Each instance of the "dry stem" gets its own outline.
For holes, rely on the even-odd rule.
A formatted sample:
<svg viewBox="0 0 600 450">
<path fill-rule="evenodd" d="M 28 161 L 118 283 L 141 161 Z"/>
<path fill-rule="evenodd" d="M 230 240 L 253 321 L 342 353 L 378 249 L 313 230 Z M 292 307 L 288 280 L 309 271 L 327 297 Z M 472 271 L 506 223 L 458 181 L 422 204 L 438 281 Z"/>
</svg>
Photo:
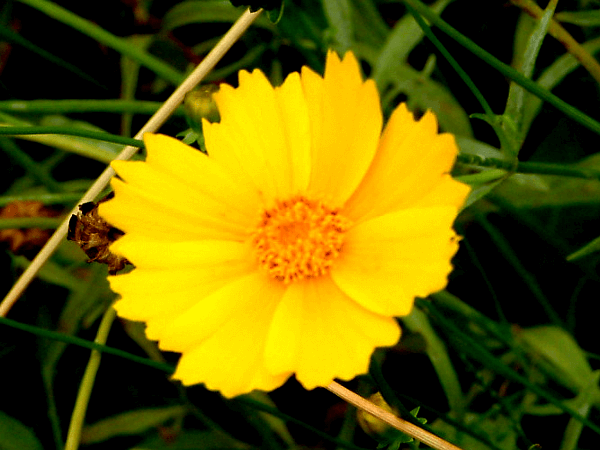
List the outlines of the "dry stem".
<svg viewBox="0 0 600 450">
<path fill-rule="evenodd" d="M 419 427 L 396 416 L 349 390 L 336 382 L 333 382 L 326 388 L 339 397 L 356 407 L 378 418 L 393 427 L 421 442 L 437 450 L 461 450 L 460 448 Z"/>
</svg>

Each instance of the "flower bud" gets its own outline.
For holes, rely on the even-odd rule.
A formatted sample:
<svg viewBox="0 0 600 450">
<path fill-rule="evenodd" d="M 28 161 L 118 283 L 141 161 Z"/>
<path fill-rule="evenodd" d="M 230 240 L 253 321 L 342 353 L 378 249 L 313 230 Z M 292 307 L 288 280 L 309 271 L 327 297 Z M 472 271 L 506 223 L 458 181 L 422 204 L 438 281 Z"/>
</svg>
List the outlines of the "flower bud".
<svg viewBox="0 0 600 450">
<path fill-rule="evenodd" d="M 380 419 L 363 410 L 359 410 L 357 413 L 357 419 L 360 426 L 366 433 L 375 438 L 383 435 L 392 428 Z M 369 401 L 379 407 L 397 416 L 397 412 L 391 408 L 389 404 L 384 399 L 379 391 L 368 398 Z"/>
<path fill-rule="evenodd" d="M 202 119 L 206 119 L 210 122 L 218 122 L 220 118 L 219 112 L 216 104 L 213 98 L 213 94 L 218 91 L 218 86 L 211 84 L 199 88 L 190 92 L 185 96 L 184 105 L 185 112 L 192 125 L 193 128 L 201 128 Z"/>
</svg>

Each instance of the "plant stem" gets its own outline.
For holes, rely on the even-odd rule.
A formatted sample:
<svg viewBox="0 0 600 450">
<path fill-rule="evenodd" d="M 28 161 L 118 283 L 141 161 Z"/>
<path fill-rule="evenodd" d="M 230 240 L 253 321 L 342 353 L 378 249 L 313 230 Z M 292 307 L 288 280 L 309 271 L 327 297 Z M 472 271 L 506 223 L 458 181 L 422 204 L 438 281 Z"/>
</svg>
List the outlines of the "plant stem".
<svg viewBox="0 0 600 450">
<path fill-rule="evenodd" d="M 65 450 L 77 450 L 79 443 L 88 403 L 90 398 L 96 375 L 101 359 L 101 353 L 96 350 L 92 350 L 90 358 L 82 379 L 71 418 L 65 446 Z M 98 344 L 105 344 L 112 324 L 116 315 L 114 308 L 109 307 L 105 313 L 100 324 L 97 335 L 94 342 Z"/>
<path fill-rule="evenodd" d="M 135 355 L 119 349 L 100 344 L 84 339 L 64 333 L 58 332 L 19 322 L 8 318 L 0 317 L 0 324 L 38 336 L 45 338 L 79 346 L 83 348 L 87 348 L 92 350 L 109 354 L 120 357 L 133 362 L 157 369 L 169 374 L 173 373 L 176 368 L 166 363 L 157 362 L 147 358 Z"/>
<path fill-rule="evenodd" d="M 495 158 L 487 158 L 472 154 L 463 153 L 457 156 L 457 162 L 463 164 L 473 165 L 481 167 L 488 167 L 502 169 L 510 172 L 549 175 L 554 175 L 588 179 L 600 179 L 600 171 L 594 169 L 562 164 L 534 162 L 524 162 L 518 161 L 514 162 Z"/>
<path fill-rule="evenodd" d="M 412 14 L 414 19 L 421 28 L 427 37 L 443 55 L 477 99 L 485 112 L 490 118 L 494 118 L 494 114 L 486 99 L 466 72 L 437 38 L 431 31 L 431 28 L 424 22 L 419 13 L 413 9 L 411 5 L 407 4 L 407 10 Z"/>
</svg>

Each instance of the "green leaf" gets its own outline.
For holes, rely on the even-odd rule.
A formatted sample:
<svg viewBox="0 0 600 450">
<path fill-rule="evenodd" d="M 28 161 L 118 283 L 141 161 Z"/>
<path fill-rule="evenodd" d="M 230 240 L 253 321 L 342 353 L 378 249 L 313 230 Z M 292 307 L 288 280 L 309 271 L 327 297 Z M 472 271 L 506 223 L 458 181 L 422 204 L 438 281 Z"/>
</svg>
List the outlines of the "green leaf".
<svg viewBox="0 0 600 450">
<path fill-rule="evenodd" d="M 165 362 L 164 357 L 158 348 L 156 341 L 150 341 L 145 334 L 145 324 L 142 322 L 133 321 L 122 319 L 122 322 L 124 330 L 127 334 L 150 358 L 155 361 Z"/>
<path fill-rule="evenodd" d="M 454 177 L 458 180 L 471 186 L 472 190 L 463 207 L 463 209 L 469 206 L 485 196 L 503 182 L 507 178 L 507 173 L 505 170 L 493 168 L 476 168 L 480 172 L 473 174 Z M 457 137 L 457 142 L 460 148 L 460 153 L 470 154 L 485 158 L 494 158 L 503 160 L 507 157 L 499 150 L 483 142 L 472 139 L 461 137 Z"/>
<path fill-rule="evenodd" d="M 272 23 L 276 25 L 280 21 L 283 16 L 285 8 L 285 2 L 283 1 L 282 0 L 277 8 L 270 9 L 266 11 L 267 16 Z"/>
<path fill-rule="evenodd" d="M 333 41 L 332 46 L 342 55 L 352 47 L 353 39 L 352 7 L 349 0 L 324 0 L 323 5 L 324 11 L 329 24 L 329 32 Z"/>
<path fill-rule="evenodd" d="M 85 286 L 85 281 L 75 278 L 72 273 L 61 266 L 52 260 L 48 260 L 38 273 L 39 278 L 49 283 L 64 287 L 70 290 L 82 290 Z M 29 266 L 31 262 L 26 258 L 22 256 L 12 256 L 13 262 L 17 267 L 24 269 Z M 76 245 L 72 243 L 68 243 L 65 245 Z M 83 254 L 81 253 L 83 262 Z"/>
<path fill-rule="evenodd" d="M 162 21 L 162 28 L 165 30 L 171 30 L 186 25 L 197 23 L 233 23 L 240 17 L 240 11 L 231 5 L 229 1 L 210 0 L 206 1 L 199 1 L 189 0 L 177 4 L 167 12 Z M 274 30 L 274 24 L 270 22 L 267 17 L 260 15 L 252 25 L 271 30 Z"/>
<path fill-rule="evenodd" d="M 401 65 L 405 65 L 409 54 L 423 38 L 424 34 L 422 30 L 411 15 L 407 14 L 395 24 L 393 29 L 389 34 L 386 42 L 381 51 L 372 71 L 372 76 L 381 91 L 387 87 L 387 86 L 395 77 L 396 72 Z M 440 14 L 451 0 L 439 0 L 430 7 L 436 13 Z"/>
<path fill-rule="evenodd" d="M 460 104 L 447 89 L 446 87 L 407 65 L 399 65 L 395 71 L 393 80 L 389 80 L 392 86 L 382 94 L 382 104 L 385 112 L 396 105 L 395 101 L 396 97 L 401 94 L 406 95 L 410 111 L 425 111 L 429 108 L 435 113 L 441 128 L 458 136 L 473 137 L 469 118 Z"/>
<path fill-rule="evenodd" d="M 574 401 L 573 408 L 577 410 L 578 413 L 584 416 L 588 415 L 591 408 L 594 404 L 598 405 L 599 395 L 598 383 L 600 379 L 600 371 L 595 371 L 593 375 L 590 379 L 587 386 L 582 389 L 582 390 Z M 571 418 L 564 432 L 560 450 L 576 450 L 578 441 L 584 428 L 583 424 L 573 418 Z"/>
<path fill-rule="evenodd" d="M 27 427 L 19 421 L 1 411 L 0 412 L 0 450 L 44 450 L 42 445 L 31 429 Z"/>
<path fill-rule="evenodd" d="M 81 443 L 88 444 L 102 442 L 116 436 L 125 435 L 134 435 L 142 433 L 154 427 L 161 425 L 168 420 L 183 417 L 186 413 L 186 408 L 180 405 L 161 408 L 152 408 L 130 411 L 110 417 L 83 428 L 81 438 Z"/>
<path fill-rule="evenodd" d="M 122 55 L 120 60 L 121 78 L 121 89 L 120 98 L 124 100 L 134 100 L 137 88 L 139 72 L 141 67 L 139 63 L 128 56 Z M 152 40 L 151 36 L 145 35 L 135 35 L 126 39 L 134 46 L 136 46 L 146 51 Z M 127 136 L 133 136 L 132 127 L 133 113 L 124 113 L 121 118 L 121 127 L 122 135 Z"/>
<path fill-rule="evenodd" d="M 554 10 L 552 2 L 550 2 L 542 17 L 537 21 L 528 38 L 522 54 L 515 55 L 517 59 L 516 64 L 519 70 L 526 78 L 531 78 L 540 49 L 546 35 Z M 524 113 L 524 103 L 527 96 L 527 91 L 521 86 L 513 81 L 510 85 L 509 94 L 504 115 L 509 117 L 515 125 L 515 130 L 511 129 L 507 130 L 509 135 L 516 141 L 516 145 L 510 148 L 517 154 L 521 146 L 525 136 L 521 131 L 521 125 Z M 520 23 L 524 23 L 523 19 Z"/>
<path fill-rule="evenodd" d="M 534 208 L 554 206 L 585 205 L 596 205 L 600 203 L 600 180 L 580 178 L 574 178 L 552 175 L 514 174 L 495 190 L 495 193 L 501 196 L 517 208 Z M 600 170 L 600 152 L 580 161 L 575 164 L 567 166 Z"/>
<path fill-rule="evenodd" d="M 255 65 L 263 53 L 269 49 L 269 45 L 265 44 L 256 44 L 251 48 L 240 58 L 230 64 L 221 66 L 217 69 L 212 70 L 204 79 L 205 82 L 221 80 L 234 73 L 242 69 L 246 69 Z"/>
<path fill-rule="evenodd" d="M 445 344 L 440 338 L 433 328 L 426 314 L 421 310 L 417 308 L 413 308 L 411 314 L 403 318 L 403 324 L 412 331 L 420 333 L 424 337 L 426 344 L 425 348 L 426 353 L 430 360 L 441 384 L 451 409 L 457 416 L 461 416 L 464 409 L 465 402 L 459 382 L 457 373 L 452 363 Z M 416 412 L 413 416 L 417 417 Z"/>
<path fill-rule="evenodd" d="M 574 24 L 580 26 L 596 26 L 600 25 L 600 10 L 596 9 L 597 10 L 579 11 L 574 12 L 572 11 L 563 11 L 555 15 L 554 19 L 560 22 L 564 22 Z"/>
<path fill-rule="evenodd" d="M 519 330 L 515 337 L 524 347 L 527 352 L 540 367 L 558 383 L 578 393 L 588 386 L 593 376 L 592 370 L 587 360 L 585 353 L 579 346 L 573 337 L 562 328 L 555 326 L 541 326 Z"/>
<path fill-rule="evenodd" d="M 550 91 L 555 87 L 568 75 L 580 66 L 579 61 L 569 53 L 567 53 L 557 59 L 541 73 L 536 82 L 540 86 Z M 532 94 L 528 94 L 525 101 L 524 115 L 521 127 L 521 132 L 525 135 L 529 129 L 533 121 L 541 109 L 544 100 Z M 600 38 L 595 38 L 581 45 L 589 53 L 594 54 L 600 51 Z"/>
<path fill-rule="evenodd" d="M 174 439 L 167 441 L 159 436 L 153 436 L 131 450 L 209 450 L 238 449 L 243 450 L 250 449 L 250 446 L 228 435 L 214 431 L 198 431 L 186 430 L 174 438 Z"/>
<path fill-rule="evenodd" d="M 112 159 L 119 154 L 124 145 L 80 137 L 70 136 L 53 136 L 61 138 L 61 146 L 53 145 L 67 151 L 103 161 Z M 49 115 L 42 118 L 39 123 L 40 126 L 67 126 L 91 131 L 106 132 L 103 129 L 88 122 L 76 120 L 72 120 L 66 117 L 58 115 Z M 88 150 L 93 147 L 94 151 Z"/>
<path fill-rule="evenodd" d="M 9 124 L 15 127 L 13 131 L 10 127 L 2 127 L 2 132 L 8 134 L 15 132 L 18 138 L 41 143 L 59 149 L 106 163 L 110 162 L 123 149 L 123 144 L 112 143 L 100 140 L 104 134 L 108 137 L 112 136 L 100 128 L 87 122 L 72 120 L 60 115 L 53 115 L 45 116 L 41 119 L 39 124 L 33 124 L 27 121 L 16 118 L 0 112 L 0 125 Z M 81 131 L 75 134 L 98 135 L 96 139 L 80 136 L 60 134 L 46 134 L 49 133 L 72 132 Z M 39 127 L 51 127 L 56 129 L 43 131 L 44 134 L 39 134 Z M 129 143 L 133 143 L 131 139 L 115 136 L 119 140 L 124 140 Z M 24 128 L 31 128 L 32 134 L 25 134 L 31 132 Z"/>
<path fill-rule="evenodd" d="M 232 5 L 236 7 L 249 7 L 251 12 L 255 12 L 260 9 L 271 10 L 279 10 L 284 0 L 229 0 Z"/>
<path fill-rule="evenodd" d="M 263 419 L 276 434 L 291 448 L 297 445 L 294 440 L 288 429 L 285 421 L 278 417 L 261 411 L 259 413 Z M 248 397 L 257 402 L 268 405 L 275 408 L 276 406 L 268 395 L 264 392 L 255 390 L 248 394 Z"/>
<path fill-rule="evenodd" d="M 151 115 L 155 113 L 163 103 L 150 101 L 110 99 L 106 100 L 86 99 L 77 99 L 55 100 L 39 99 L 41 100 L 6 100 L 0 101 L 0 111 L 15 114 L 45 114 L 49 113 L 58 114 L 63 114 L 85 112 L 129 113 Z M 183 108 L 179 107 L 173 114 L 183 116 Z"/>
<path fill-rule="evenodd" d="M 464 427 L 475 432 L 479 435 L 485 435 L 495 447 L 493 448 L 504 450 L 514 450 L 518 448 L 517 441 L 518 436 L 513 423 L 510 418 L 503 415 L 491 416 L 480 414 L 470 413 L 465 415 L 463 422 Z M 490 450 L 490 446 L 475 437 L 470 433 L 461 432 L 451 425 L 441 420 L 434 422 L 432 429 L 461 448 L 471 450 Z"/>
<path fill-rule="evenodd" d="M 9 203 L 15 201 L 21 201 L 32 200 L 41 202 L 46 205 L 61 204 L 66 204 L 68 205 L 73 204 L 83 197 L 83 192 L 78 192 L 52 193 L 48 193 L 44 190 L 38 189 L 31 189 L 26 192 L 15 195 L 8 195 L 0 196 L 0 207 L 6 206 Z"/>
<path fill-rule="evenodd" d="M 567 261 L 572 261 L 583 257 L 595 252 L 600 251 L 600 237 L 598 237 L 587 244 L 583 247 L 578 250 L 567 256 Z"/>
<path fill-rule="evenodd" d="M 370 47 L 378 54 L 389 34 L 390 28 L 384 20 L 379 11 L 376 4 L 371 0 L 350 0 L 352 5 L 354 36 L 354 50 L 358 44 Z"/>
</svg>

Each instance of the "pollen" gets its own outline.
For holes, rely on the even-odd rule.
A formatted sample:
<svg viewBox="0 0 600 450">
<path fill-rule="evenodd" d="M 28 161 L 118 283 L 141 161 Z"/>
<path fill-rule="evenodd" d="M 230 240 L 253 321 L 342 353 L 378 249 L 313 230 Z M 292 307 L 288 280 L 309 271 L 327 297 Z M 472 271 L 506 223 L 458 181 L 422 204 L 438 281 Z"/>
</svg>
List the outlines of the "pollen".
<svg viewBox="0 0 600 450">
<path fill-rule="evenodd" d="M 351 225 L 351 221 L 338 213 L 339 209 L 331 208 L 322 202 L 300 196 L 284 201 L 277 201 L 275 207 L 263 211 L 260 222 L 253 235 L 253 242 L 259 264 L 271 277 L 286 283 L 322 276 L 328 273 L 334 261 L 339 255 L 343 247 L 344 235 Z"/>
</svg>

